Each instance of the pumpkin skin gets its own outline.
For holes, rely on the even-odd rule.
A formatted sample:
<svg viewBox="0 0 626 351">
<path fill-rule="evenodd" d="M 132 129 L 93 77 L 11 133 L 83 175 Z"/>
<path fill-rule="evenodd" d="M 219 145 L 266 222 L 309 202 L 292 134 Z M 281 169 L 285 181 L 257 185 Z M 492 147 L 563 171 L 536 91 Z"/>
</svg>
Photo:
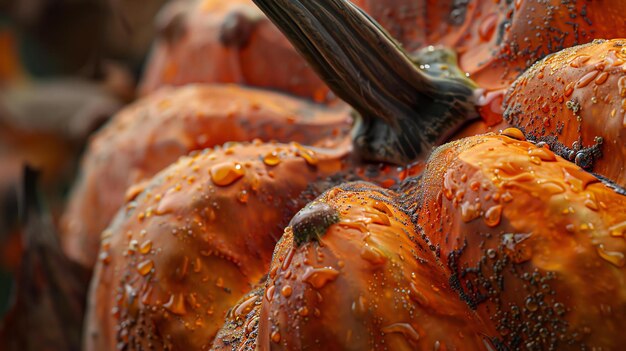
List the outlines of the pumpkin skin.
<svg viewBox="0 0 626 351">
<path fill-rule="evenodd" d="M 626 9 L 626 3 L 616 0 L 562 2 L 558 0 L 479 1 L 391 0 L 380 1 L 363 0 L 354 3 L 378 21 L 409 52 L 431 45 L 439 45 L 455 49 L 459 56 L 459 66 L 481 87 L 489 90 L 506 89 L 518 75 L 544 56 L 572 46 L 587 43 L 597 38 L 609 38 L 618 36 L 626 30 L 623 13 Z"/>
<path fill-rule="evenodd" d="M 626 217 L 626 199 L 577 166 L 557 156 L 546 148 L 504 136 L 487 135 L 474 137 L 446 145 L 434 152 L 423 174 L 419 190 L 415 191 L 417 224 L 440 255 L 441 263 L 450 269 L 450 283 L 464 301 L 481 316 L 482 321 L 492 324 L 500 332 L 492 336 L 497 344 L 502 344 L 512 349 L 538 350 L 553 349 L 565 350 L 582 348 L 616 350 L 624 341 L 619 329 L 623 322 L 626 305 L 624 298 L 624 253 L 626 245 L 623 239 Z"/>
<path fill-rule="evenodd" d="M 391 349 L 430 350 L 437 347 L 453 350 L 511 349 L 530 350 L 618 349 L 623 341 L 618 331 L 624 315 L 623 289 L 626 212 L 613 210 L 626 208 L 626 199 L 577 166 L 555 155 L 544 147 L 503 135 L 488 134 L 468 138 L 442 146 L 434 152 L 421 179 L 410 179 L 397 193 L 366 183 L 347 184 L 329 190 L 294 217 L 276 248 L 264 292 L 258 287 L 231 309 L 227 322 L 214 343 L 213 350 L 292 350 L 325 349 L 334 350 Z M 319 220 L 334 215 L 334 221 Z M 506 134 L 517 135 L 522 133 L 509 130 Z"/>
<path fill-rule="evenodd" d="M 172 89 L 164 89 L 133 104 L 121 111 L 93 138 L 84 157 L 80 172 L 82 177 L 74 188 L 62 220 L 62 245 L 68 257 L 91 269 L 96 260 L 101 234 L 126 198 L 136 196 L 142 189 L 142 183 L 174 161 L 193 150 L 198 150 L 232 141 L 247 141 L 257 138 L 264 140 L 292 141 L 307 144 L 320 143 L 347 135 L 351 122 L 349 111 L 342 107 L 326 108 L 279 94 L 235 86 L 199 85 Z"/>
<path fill-rule="evenodd" d="M 167 169 L 137 198 L 139 217 L 119 215 L 104 240 L 102 261 L 98 266 L 90 300 L 95 301 L 88 324 L 88 346 L 110 347 L 118 341 L 128 348 L 209 348 L 212 336 L 217 333 L 214 349 L 296 349 L 306 347 L 336 349 L 387 344 L 393 349 L 430 349 L 441 346 L 440 337 L 446 337 L 445 347 L 478 349 L 511 348 L 534 349 L 559 346 L 578 349 L 582 346 L 613 348 L 621 341 L 614 337 L 619 318 L 612 318 L 606 330 L 586 335 L 589 321 L 604 326 L 603 312 L 620 310 L 621 271 L 612 265 L 623 266 L 623 240 L 611 236 L 622 235 L 624 198 L 575 166 L 534 145 L 502 136 L 491 135 L 472 138 L 437 150 L 421 180 L 412 179 L 396 193 L 368 185 L 354 186 L 328 192 L 321 202 L 327 204 L 340 197 L 335 207 L 346 210 L 336 224 L 332 213 L 319 217 L 296 216 L 275 252 L 272 269 L 268 263 L 269 251 L 246 253 L 240 260 L 232 259 L 233 251 L 245 251 L 256 243 L 245 236 L 251 232 L 268 235 L 267 227 L 290 216 L 257 220 L 254 229 L 247 223 L 235 223 L 232 228 L 220 225 L 213 240 L 181 248 L 175 243 L 154 246 L 154 239 L 167 237 L 156 224 L 158 220 L 149 203 L 154 186 L 161 192 L 176 185 L 166 183 L 191 170 L 182 168 L 188 159 Z M 182 259 L 205 245 L 223 244 L 230 249 L 217 257 L 240 270 L 228 284 L 240 289 L 218 308 L 222 317 L 233 303 L 226 326 L 218 332 L 221 323 L 207 317 L 199 321 L 205 334 L 189 333 L 183 329 L 193 327 L 192 318 L 218 304 L 182 295 L 188 290 L 211 288 L 201 296 L 211 296 L 227 283 L 212 274 L 203 285 L 191 280 L 187 286 L 172 284 L 172 262 Z M 515 206 L 505 207 L 506 194 L 481 198 L 477 202 L 457 204 L 475 187 L 472 182 L 448 200 L 446 172 L 462 168 L 466 153 L 471 156 L 471 165 L 480 170 L 470 174 L 489 190 L 501 185 L 496 176 L 506 171 L 533 168 L 531 176 L 521 175 L 512 181 L 521 184 L 508 190 Z M 396 305 L 370 306 L 368 315 L 355 323 L 350 298 L 372 287 L 372 302 L 383 296 L 380 281 L 412 291 L 410 270 L 418 271 L 419 291 L 448 297 L 441 302 L 451 306 L 433 311 L 403 293 L 387 290 L 393 300 L 404 302 L 403 307 L 390 311 Z M 382 256 L 407 250 L 411 257 L 386 259 L 390 266 L 374 284 L 351 278 L 363 275 L 362 241 L 379 237 L 380 250 L 364 253 L 377 264 Z M 319 169 L 314 176 L 299 166 L 281 175 L 279 181 L 323 176 L 355 166 L 346 162 L 349 151 L 340 147 L 328 160 L 342 166 Z M 367 233 L 342 228 L 367 217 L 361 206 L 370 208 L 384 228 L 386 221 L 380 216 L 381 204 L 387 202 L 391 230 L 380 230 L 379 226 L 365 225 Z M 259 152 L 269 145 L 257 144 L 253 151 L 237 150 L 215 157 L 222 162 L 251 162 L 251 168 L 264 167 Z M 564 222 L 563 228 L 545 225 L 561 213 L 552 208 L 568 204 L 573 197 L 576 209 L 567 209 L 582 232 L 595 227 L 598 232 L 591 239 Z M 195 190 L 202 202 L 226 194 L 216 218 L 228 218 L 238 198 L 228 188 L 219 188 L 206 199 Z M 577 257 L 564 257 L 562 270 L 555 258 L 545 253 L 537 242 L 544 239 L 552 252 L 558 252 L 564 240 L 572 247 L 580 240 L 583 251 L 569 250 Z M 146 224 L 146 235 L 158 228 L 150 246 L 151 261 L 136 258 L 140 243 L 130 241 L 136 232 L 141 233 Z M 189 194 L 181 197 L 178 224 L 195 217 L 195 201 Z M 236 213 L 249 219 L 248 210 L 269 217 L 274 209 L 263 203 L 246 202 L 252 206 Z M 306 321 L 300 314 L 304 305 L 318 308 L 320 320 Z M 362 331 L 363 339 L 345 341 L 352 327 L 375 333 L 371 339 Z M 513 225 L 519 221 L 540 229 L 530 237 Z M 222 274 L 230 269 L 211 261 L 210 273 Z M 596 282 L 571 295 L 572 286 L 585 285 L 580 276 Z M 148 307 L 155 289 L 161 289 L 163 298 Z M 404 320 L 419 314 L 425 329 Z M 272 192 L 284 202 L 283 192 L 293 189 L 284 185 Z M 258 283 L 269 268 L 269 280 L 264 292 Z M 545 200 L 556 191 L 564 196 L 554 204 Z M 146 293 L 148 304 L 138 303 L 134 292 Z M 496 284 L 501 281 L 512 287 L 506 296 Z M 450 331 L 462 330 L 463 338 L 449 340 Z M 376 322 L 400 316 L 400 321 L 385 325 Z M 313 261 L 320 264 L 315 272 L 305 268 Z M 244 237 L 238 245 L 228 246 L 232 238 Z M 521 137 L 522 132 L 509 130 L 505 134 Z M 494 265 L 480 265 L 488 260 L 503 261 Z M 307 223 L 323 230 L 306 231 Z M 531 245 L 531 259 L 527 259 L 526 245 Z M 618 211 L 598 210 L 603 204 Z M 609 310 L 598 303 L 611 300 Z M 537 210 L 535 221 L 525 219 Z M 326 295 L 312 291 L 324 289 L 331 291 Z M 305 150 L 300 166 L 307 166 Z M 432 283 L 443 288 L 433 293 Z M 160 265 L 170 272 L 158 274 Z M 200 209 L 210 208 L 212 204 L 202 203 Z M 349 262 L 338 263 L 344 254 Z M 112 317 L 109 312 L 111 306 L 117 307 Z M 124 239 L 129 227 L 131 239 Z M 205 284 L 216 281 L 217 288 Z M 576 239 L 566 232 L 573 229 Z M 485 221 L 472 217 L 478 213 Z M 205 168 L 216 167 L 208 161 Z M 540 266 L 547 260 L 551 267 Z M 500 271 L 501 264 L 510 271 Z M 238 266 L 231 261 L 246 262 Z M 139 219 L 145 224 L 134 226 Z M 507 211 L 514 211 L 511 220 Z"/>
<path fill-rule="evenodd" d="M 626 135 L 626 115 L 624 111 L 626 104 L 626 40 L 615 39 L 606 41 L 595 41 L 591 43 L 566 49 L 539 62 L 529 69 L 516 81 L 507 94 L 505 105 L 505 120 L 510 124 L 522 129 L 529 139 L 547 142 L 555 152 L 584 168 L 607 177 L 622 186 L 626 186 L 626 150 L 624 146 Z"/>
<path fill-rule="evenodd" d="M 107 230 L 103 232 L 99 260 L 94 272 L 89 298 L 90 304 L 86 322 L 85 349 L 111 349 L 120 342 L 131 350 L 140 350 L 150 345 L 157 349 L 201 349 L 209 346 L 222 324 L 226 311 L 266 274 L 274 247 L 290 218 L 311 199 L 306 197 L 306 190 L 312 191 L 311 183 L 353 168 L 350 143 L 343 143 L 332 149 L 310 148 L 296 143 L 286 144 L 253 142 L 228 146 L 199 152 L 192 156 L 182 158 L 155 176 L 135 199 L 131 199 L 119 212 Z M 392 176 L 394 168 L 371 178 L 380 181 Z"/>
<path fill-rule="evenodd" d="M 415 230 L 410 218 L 401 208 L 398 194 L 368 183 L 348 183 L 332 189 L 306 207 L 293 219 L 276 248 L 260 312 L 257 343 L 257 350 L 409 350 L 443 348 L 447 350 L 480 349 L 484 347 L 483 336 L 490 334 L 475 314 L 457 298 L 448 283 L 448 276 L 444 267 L 440 266 L 434 253 Z M 302 242 L 303 229 L 312 224 L 314 216 L 327 215 L 328 210 L 337 214 L 336 222 L 326 228 L 318 228 L 319 236 Z"/>
<path fill-rule="evenodd" d="M 325 175 L 331 175 L 341 170 L 346 151 L 331 155 L 317 154 L 296 145 L 252 143 L 240 144 L 183 158 L 157 175 L 144 192 L 123 208 L 103 235 L 100 263 L 96 267 L 89 300 L 93 303 L 88 314 L 85 349 L 103 350 L 112 349 L 119 343 L 127 345 L 129 350 L 140 350 L 151 345 L 157 349 L 201 349 L 209 345 L 222 323 L 225 312 L 266 273 L 273 249 L 287 221 L 303 204 L 298 205 L 298 196 L 306 189 L 308 184 Z M 111 309 L 118 311 L 118 315 L 111 316 Z"/>
<path fill-rule="evenodd" d="M 183 85 L 191 83 L 234 83 L 274 89 L 313 99 L 319 102 L 326 101 L 329 90 L 298 54 L 288 41 L 260 11 L 248 0 L 223 1 L 219 0 L 201 0 L 185 2 L 174 2 L 164 8 L 159 17 L 160 36 L 154 46 L 148 62 L 146 72 L 141 83 L 142 94 L 147 94 L 165 85 Z"/>
</svg>

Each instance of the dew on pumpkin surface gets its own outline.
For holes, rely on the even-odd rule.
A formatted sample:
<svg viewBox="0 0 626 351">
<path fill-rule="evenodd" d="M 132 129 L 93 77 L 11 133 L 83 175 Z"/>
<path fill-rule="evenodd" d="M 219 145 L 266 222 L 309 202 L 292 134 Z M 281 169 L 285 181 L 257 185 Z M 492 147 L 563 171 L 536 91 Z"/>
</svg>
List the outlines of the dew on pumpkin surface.
<svg viewBox="0 0 626 351">
<path fill-rule="evenodd" d="M 619 78 L 617 82 L 618 92 L 621 97 L 626 97 L 626 76 L 623 76 Z"/>
<path fill-rule="evenodd" d="M 624 237 L 626 233 L 626 221 L 619 223 L 612 226 L 608 228 L 608 230 L 611 236 L 618 237 Z"/>
<path fill-rule="evenodd" d="M 276 331 L 273 331 L 271 334 L 271 340 L 275 343 L 279 343 L 281 339 L 281 335 L 280 332 Z"/>
<path fill-rule="evenodd" d="M 570 185 L 571 189 L 575 192 L 580 192 L 585 190 L 588 185 L 599 182 L 597 178 L 590 174 L 580 169 L 572 167 L 563 167 L 562 169 L 564 177 L 566 183 Z"/>
<path fill-rule="evenodd" d="M 268 287 L 265 294 L 265 298 L 266 298 L 268 302 L 270 302 L 274 299 L 273 298 L 275 287 L 273 284 L 272 286 Z"/>
<path fill-rule="evenodd" d="M 148 275 L 146 274 L 150 273 L 154 266 L 154 262 L 152 260 L 148 259 L 141 262 L 137 264 L 136 268 L 139 273 L 143 276 Z"/>
<path fill-rule="evenodd" d="M 582 77 L 578 80 L 575 86 L 576 88 L 580 88 L 585 87 L 595 79 L 599 75 L 599 71 L 595 70 L 589 72 Z"/>
<path fill-rule="evenodd" d="M 358 230 L 362 233 L 367 233 L 368 229 L 366 225 L 363 221 L 359 220 L 351 220 L 345 219 L 340 222 L 339 223 L 340 226 Z"/>
<path fill-rule="evenodd" d="M 177 315 L 183 315 L 187 313 L 183 294 L 182 293 L 178 293 L 176 294 L 172 294 L 169 299 L 164 305 L 163 303 L 163 307 L 172 313 L 176 314 Z"/>
<path fill-rule="evenodd" d="M 380 213 L 365 212 L 369 219 L 371 219 L 371 223 L 373 223 L 385 226 L 390 226 L 391 224 L 389 218 L 386 214 Z"/>
<path fill-rule="evenodd" d="M 212 167 L 210 171 L 211 178 L 214 184 L 221 186 L 227 186 L 233 183 L 245 175 L 245 171 L 241 164 L 237 163 L 229 162 L 224 163 L 218 164 Z"/>
<path fill-rule="evenodd" d="M 152 241 L 148 239 L 149 240 L 144 241 L 139 247 L 139 251 L 141 254 L 145 254 L 149 253 L 152 247 Z"/>
<path fill-rule="evenodd" d="M 249 198 L 249 192 L 248 194 L 247 190 L 241 190 L 237 195 L 237 199 L 240 203 L 245 204 L 248 202 Z"/>
<path fill-rule="evenodd" d="M 527 297 L 525 301 L 525 306 L 528 311 L 533 312 L 537 311 L 539 307 L 539 305 L 536 300 L 532 297 Z"/>
<path fill-rule="evenodd" d="M 580 68 L 586 65 L 584 64 L 591 59 L 591 56 L 584 54 L 580 55 L 578 55 L 570 61 L 570 66 L 574 68 Z"/>
<path fill-rule="evenodd" d="M 155 304 L 157 303 L 152 285 L 147 285 L 147 286 L 144 292 L 141 297 L 141 300 L 142 304 L 146 305 L 150 305 Z"/>
<path fill-rule="evenodd" d="M 305 306 L 298 308 L 297 313 L 301 316 L 307 316 L 309 313 L 309 311 L 307 307 Z"/>
<path fill-rule="evenodd" d="M 420 338 L 419 333 L 415 330 L 411 324 L 407 323 L 395 323 L 384 327 L 380 330 L 385 333 L 400 333 L 412 343 L 416 343 Z"/>
<path fill-rule="evenodd" d="M 481 215 L 481 210 L 480 212 L 481 204 L 479 203 L 474 203 L 467 201 L 461 205 L 461 219 L 466 223 L 467 223 L 477 218 Z"/>
<path fill-rule="evenodd" d="M 523 133 L 520 129 L 514 128 L 505 128 L 501 133 L 501 135 L 503 135 L 519 141 L 525 141 L 526 139 Z"/>
<path fill-rule="evenodd" d="M 324 287 L 328 283 L 335 280 L 339 274 L 339 271 L 331 267 L 327 267 L 317 268 L 307 267 L 302 277 L 302 280 L 317 289 Z"/>
<path fill-rule="evenodd" d="M 251 311 L 253 307 L 255 302 L 257 301 L 257 297 L 256 296 L 252 296 L 244 301 L 238 306 L 234 309 L 234 316 L 237 317 L 241 317 L 245 315 Z"/>
<path fill-rule="evenodd" d="M 276 152 L 270 152 L 263 157 L 263 163 L 269 166 L 275 166 L 281 163 L 281 160 L 279 156 Z"/>
<path fill-rule="evenodd" d="M 296 149 L 297 153 L 297 155 L 303 158 L 309 165 L 314 166 L 318 164 L 319 160 L 315 152 L 314 151 L 307 148 L 298 143 L 293 142 L 291 145 Z"/>
<path fill-rule="evenodd" d="M 597 85 L 601 85 L 605 83 L 609 77 L 609 73 L 607 72 L 601 72 L 596 78 L 594 82 Z"/>
<path fill-rule="evenodd" d="M 531 156 L 535 156 L 542 160 L 542 161 L 551 162 L 556 161 L 556 156 L 553 152 L 548 149 L 544 147 L 538 147 L 536 148 L 531 148 L 527 153 Z"/>
<path fill-rule="evenodd" d="M 622 268 L 626 264 L 626 260 L 624 254 L 620 252 L 614 251 L 609 251 L 605 249 L 604 245 L 601 244 L 596 247 L 598 253 L 601 258 L 617 267 Z"/>
<path fill-rule="evenodd" d="M 360 252 L 360 256 L 365 260 L 369 262 L 374 265 L 380 265 L 386 262 L 387 258 L 383 252 L 379 249 L 366 243 L 362 247 Z"/>
<path fill-rule="evenodd" d="M 495 227 L 501 222 L 502 206 L 500 205 L 496 205 L 491 207 L 485 211 L 484 216 L 484 220 L 486 225 L 490 227 Z"/>
<path fill-rule="evenodd" d="M 290 285 L 285 285 L 281 290 L 281 295 L 285 297 L 290 297 L 293 291 Z"/>
</svg>

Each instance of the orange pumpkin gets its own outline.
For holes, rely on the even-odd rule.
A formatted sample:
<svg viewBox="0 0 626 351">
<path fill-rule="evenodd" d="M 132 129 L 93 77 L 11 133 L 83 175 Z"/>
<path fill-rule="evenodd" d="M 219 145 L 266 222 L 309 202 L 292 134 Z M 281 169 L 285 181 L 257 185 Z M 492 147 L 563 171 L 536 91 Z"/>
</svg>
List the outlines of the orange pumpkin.
<svg viewBox="0 0 626 351">
<path fill-rule="evenodd" d="M 294 43 L 333 91 L 357 111 L 353 138 L 341 137 L 319 147 L 263 142 L 232 144 L 183 157 L 147 182 L 140 194 L 133 192 L 104 235 L 89 299 L 85 344 L 87 349 L 110 349 L 116 345 L 130 349 L 296 350 L 300 349 L 357 350 L 366 348 L 404 350 L 451 349 L 616 349 L 623 343 L 617 329 L 623 321 L 624 242 L 626 198 L 611 185 L 557 155 L 542 144 L 527 143 L 521 130 L 509 128 L 500 135 L 475 136 L 442 146 L 432 154 L 421 177 L 407 179 L 392 190 L 369 183 L 351 183 L 330 189 L 308 206 L 303 204 L 335 182 L 359 177 L 380 184 L 383 177 L 405 178 L 407 172 L 387 165 L 387 173 L 369 172 L 380 162 L 405 166 L 428 157 L 432 147 L 446 140 L 476 116 L 476 86 L 451 65 L 447 52 L 427 49 L 412 59 L 369 17 L 344 0 L 308 1 L 254 0 Z"/>
<path fill-rule="evenodd" d="M 279 90 L 314 99 L 319 102 L 327 101 L 329 91 L 324 84 L 297 54 L 289 42 L 284 38 L 267 18 L 248 0 L 221 1 L 217 0 L 196 0 L 185 2 L 174 2 L 166 6 L 161 12 L 157 22 L 159 35 L 154 45 L 141 85 L 141 90 L 145 95 L 165 85 L 182 85 L 192 83 L 236 83 Z"/>
<path fill-rule="evenodd" d="M 248 141 L 256 138 L 266 141 L 275 140 L 324 145 L 324 141 L 346 135 L 350 125 L 349 111 L 344 107 L 329 108 L 290 98 L 280 94 L 232 86 L 199 85 L 172 89 L 163 89 L 129 106 L 120 112 L 93 138 L 84 157 L 79 181 L 75 186 L 62 221 L 62 241 L 65 253 L 72 259 L 89 268 L 93 268 L 100 244 L 100 234 L 107 226 L 120 206 L 140 193 L 153 175 L 177 159 L 193 150 L 200 150 L 232 141 Z"/>
<path fill-rule="evenodd" d="M 507 122 L 522 129 L 529 139 L 548 143 L 553 150 L 563 157 L 586 169 L 602 175 L 614 181 L 623 187 L 626 186 L 626 149 L 624 145 L 626 134 L 626 40 L 608 40 L 591 43 L 566 49 L 539 62 L 524 73 L 507 94 L 505 117 Z"/>
</svg>

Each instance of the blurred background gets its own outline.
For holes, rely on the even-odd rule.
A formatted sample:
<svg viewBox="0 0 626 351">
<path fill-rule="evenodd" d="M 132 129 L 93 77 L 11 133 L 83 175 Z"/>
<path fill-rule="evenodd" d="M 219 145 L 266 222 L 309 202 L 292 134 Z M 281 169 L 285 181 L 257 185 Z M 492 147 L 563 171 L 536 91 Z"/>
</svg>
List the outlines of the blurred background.
<svg viewBox="0 0 626 351">
<path fill-rule="evenodd" d="M 134 98 L 136 87 L 156 32 L 155 16 L 167 0 L 0 0 L 0 317 L 5 314 L 9 305 L 13 279 L 22 255 L 21 247 L 18 198 L 24 164 L 28 164 L 40 171 L 40 190 L 54 221 L 59 218 L 63 203 L 75 175 L 79 157 L 89 136 L 122 106 Z"/>
</svg>

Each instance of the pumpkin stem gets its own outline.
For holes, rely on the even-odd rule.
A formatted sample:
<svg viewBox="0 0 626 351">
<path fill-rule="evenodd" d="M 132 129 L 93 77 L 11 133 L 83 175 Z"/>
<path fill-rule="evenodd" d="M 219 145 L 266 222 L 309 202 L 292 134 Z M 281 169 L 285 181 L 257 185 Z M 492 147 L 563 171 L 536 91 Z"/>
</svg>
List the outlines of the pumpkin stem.
<svg viewBox="0 0 626 351">
<path fill-rule="evenodd" d="M 336 95 L 348 103 L 357 111 L 361 118 L 355 129 L 354 142 L 357 151 L 364 160 L 405 164 L 429 152 L 433 146 L 441 142 L 469 119 L 477 116 L 473 83 L 464 77 L 439 75 L 430 75 L 419 68 L 392 37 L 364 12 L 346 0 L 254 0 L 258 7 L 277 25 Z"/>
</svg>

